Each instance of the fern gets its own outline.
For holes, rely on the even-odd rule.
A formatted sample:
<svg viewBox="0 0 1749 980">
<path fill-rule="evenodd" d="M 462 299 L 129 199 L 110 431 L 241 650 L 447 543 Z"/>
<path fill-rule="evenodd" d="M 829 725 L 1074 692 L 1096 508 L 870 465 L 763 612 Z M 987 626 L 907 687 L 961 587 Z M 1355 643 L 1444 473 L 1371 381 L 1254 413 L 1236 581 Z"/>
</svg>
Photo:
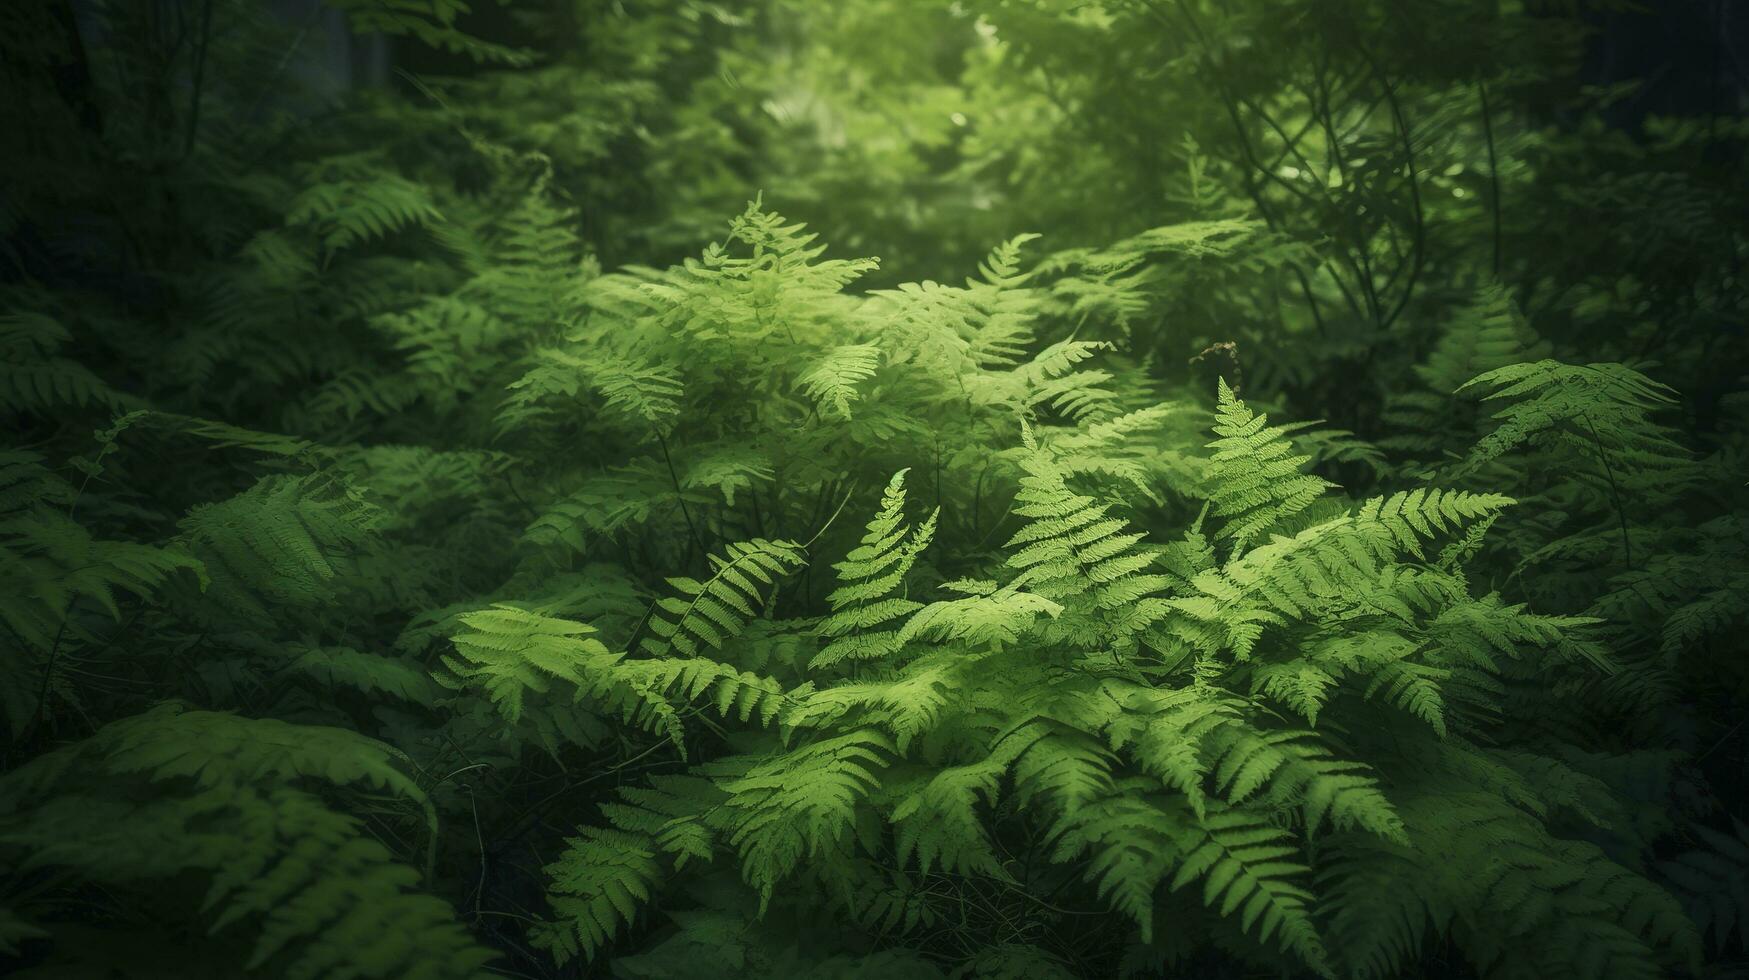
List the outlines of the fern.
<svg viewBox="0 0 1749 980">
<path fill-rule="evenodd" d="M 747 620 L 755 616 L 755 608 L 766 605 L 765 589 L 803 562 L 801 549 L 791 542 L 757 539 L 728 544 L 725 557 L 709 556 L 713 574 L 703 582 L 687 577 L 671 578 L 666 581 L 677 594 L 659 601 L 648 619 L 649 634 L 640 641 L 642 650 L 659 657 L 674 649 L 689 657 L 701 652 L 701 647 L 720 648 L 725 639 L 739 634 Z"/>
<path fill-rule="evenodd" d="M 458 17 L 468 11 L 467 5 L 457 0 L 433 0 L 429 3 L 399 3 L 392 0 L 338 0 L 334 5 L 345 14 L 355 30 L 362 34 L 379 33 L 391 36 L 409 36 L 430 47 L 465 55 L 478 63 L 528 64 L 533 56 L 526 50 L 493 43 L 458 29 L 454 24 Z"/>
<path fill-rule="evenodd" d="M 831 410 L 846 419 L 852 418 L 851 405 L 859 397 L 856 386 L 874 375 L 879 366 L 881 351 L 876 345 L 863 344 L 836 347 L 827 352 L 826 356 L 799 376 L 797 382 L 818 404 L 822 411 Z"/>
<path fill-rule="evenodd" d="M 210 580 L 208 614 L 239 621 L 273 620 L 275 609 L 313 608 L 340 600 L 355 560 L 372 548 L 380 512 L 355 489 L 332 477 L 265 477 L 239 496 L 193 509 L 180 523 L 181 539 L 204 564 Z"/>
<path fill-rule="evenodd" d="M 14 737 L 47 713 L 51 692 L 66 696 L 59 682 L 63 655 L 76 656 L 79 648 L 100 643 L 84 611 L 92 606 L 120 625 L 123 601 L 150 602 L 178 585 L 202 590 L 209 582 L 205 565 L 182 548 L 96 538 L 73 515 L 92 479 L 103 473 L 103 458 L 116 448 L 115 438 L 132 417 L 98 433 L 104 444 L 94 459 L 79 459 L 87 474 L 78 489 L 42 467 L 42 457 L 26 452 L 0 452 L 0 596 L 0 624 L 10 639 L 0 657 L 0 681 L 5 682 L 0 704 Z"/>
<path fill-rule="evenodd" d="M 591 635 L 596 631 L 587 625 L 540 615 L 503 603 L 460 617 L 458 621 L 466 630 L 453 636 L 456 657 L 445 660 L 457 687 L 479 687 L 511 725 L 522 723 L 532 696 L 541 700 L 541 710 L 529 721 L 551 749 L 556 747 L 555 732 L 589 731 L 563 716 L 562 705 L 550 704 L 555 690 L 573 701 L 588 699 L 605 711 L 618 714 L 623 721 L 664 736 L 683 750 L 684 734 L 677 710 L 653 685 L 615 670 L 624 655 L 613 653 Z"/>
<path fill-rule="evenodd" d="M 1137 546 L 1144 535 L 1128 531 L 1124 519 L 1108 516 L 1109 506 L 1068 488 L 1067 474 L 1050 453 L 1040 451 L 1030 445 L 1013 512 L 1030 521 L 1009 539 L 1007 564 L 1022 571 L 1011 587 L 1024 582 L 1041 597 L 1066 607 L 1051 632 L 1082 646 L 1112 643 L 1119 654 L 1134 647 L 1137 638 L 1166 613 L 1166 603 L 1149 595 L 1167 584 L 1165 576 L 1145 573 L 1154 563 L 1153 555 Z"/>
<path fill-rule="evenodd" d="M 720 784 L 730 797 L 725 803 L 726 842 L 739 852 L 743 878 L 758 892 L 761 913 L 767 908 L 777 885 L 794 871 L 801 860 L 840 843 L 852 828 L 858 804 L 881 783 L 877 771 L 885 766 L 893 745 L 877 732 L 862 730 L 822 739 L 775 759 L 755 764 L 743 774 Z"/>
<path fill-rule="evenodd" d="M 947 588 L 964 593 L 962 598 L 936 601 L 928 604 L 911 616 L 896 634 L 895 642 L 903 644 L 913 639 L 929 639 L 962 643 L 973 649 L 1000 650 L 1016 642 L 1029 633 L 1040 616 L 1054 616 L 1062 610 L 1062 606 L 1038 594 L 981 580 L 962 580 L 946 584 Z"/>
<path fill-rule="evenodd" d="M 592 382 L 611 409 L 648 425 L 658 436 L 666 432 L 679 410 L 678 403 L 684 387 L 673 375 L 660 369 L 612 365 L 597 369 Z"/>
<path fill-rule="evenodd" d="M 1216 906 L 1222 916 L 1239 912 L 1241 929 L 1257 929 L 1260 941 L 1276 940 L 1317 972 L 1328 975 L 1327 954 L 1312 921 L 1308 907 L 1312 894 L 1290 879 L 1308 870 L 1285 858 L 1295 855 L 1295 848 L 1284 844 L 1287 834 L 1256 817 L 1236 811 L 1214 812 L 1201 819 L 1201 837 L 1185 856 L 1171 884 L 1175 888 L 1202 879 L 1204 905 Z"/>
<path fill-rule="evenodd" d="M 843 725 L 848 717 L 880 725 L 890 730 L 900 751 L 906 751 L 915 740 L 939 728 L 953 699 L 953 690 L 962 680 L 958 665 L 943 657 L 925 657 L 914 661 L 894 677 L 864 682 L 841 683 L 816 692 L 799 688 L 794 701 L 780 718 L 786 732 L 801 728 L 827 728 Z"/>
<path fill-rule="evenodd" d="M 941 769 L 901 798 L 890 815 L 897 828 L 895 855 L 902 865 L 914 859 L 920 872 L 927 875 L 938 862 L 942 870 L 963 875 L 1003 875 L 1000 862 L 986 836 L 977 811 L 978 802 L 995 805 L 1004 766 L 985 763 Z"/>
<path fill-rule="evenodd" d="M 1749 934 L 1749 873 L 1749 828 L 1740 821 L 1734 823 L 1734 836 L 1700 827 L 1693 830 L 1706 849 L 1687 852 L 1661 865 L 1660 869 L 1674 884 L 1678 895 L 1697 929 L 1703 933 L 1711 933 L 1715 948 L 1724 949 L 1735 932 L 1740 946 Z"/>
<path fill-rule="evenodd" d="M 898 629 L 883 628 L 923 607 L 920 602 L 892 594 L 899 590 L 916 559 L 928 546 L 935 530 L 936 514 L 914 529 L 903 523 L 905 469 L 895 473 L 883 493 L 880 511 L 868 524 L 860 546 L 846 555 L 845 560 L 834 565 L 841 585 L 827 597 L 834 611 L 817 626 L 817 633 L 829 640 L 808 664 L 810 670 L 828 669 L 846 661 L 857 662 L 886 659 L 899 651 Z"/>
<path fill-rule="evenodd" d="M 1287 429 L 1280 426 L 1267 428 L 1267 417 L 1252 412 L 1239 401 L 1224 380 L 1220 381 L 1215 432 L 1220 438 L 1209 446 L 1213 449 L 1210 497 L 1213 513 L 1224 521 L 1218 535 L 1231 541 L 1240 550 L 1251 540 L 1306 509 L 1331 486 L 1326 480 L 1300 472 L 1310 456 L 1290 455 L 1293 446 L 1285 437 Z"/>
<path fill-rule="evenodd" d="M 640 904 L 649 901 L 660 879 L 661 868 L 651 845 L 645 838 L 608 829 L 588 828 L 581 837 L 569 839 L 565 852 L 545 869 L 550 880 L 549 901 L 564 920 L 542 928 L 533 935 L 536 945 L 551 952 L 560 964 L 580 954 L 589 958 L 609 943 L 622 925 L 634 919 Z"/>
<path fill-rule="evenodd" d="M 1220 4 L 616 4 L 485 16 L 457 0 L 334 0 L 340 27 L 392 39 L 410 86 L 333 85 L 300 67 L 311 39 L 250 3 L 61 5 L 31 0 L 0 11 L 1 123 L 32 148 L 0 159 L 0 415 L 0 703 L 11 729 L 0 786 L 1 973 L 80 976 L 174 971 L 331 977 L 585 973 L 630 977 L 1725 976 L 1744 962 L 1738 789 L 1745 542 L 1739 215 L 1728 160 L 1749 135 L 1734 119 L 1656 118 L 1619 139 L 1606 93 L 1568 84 L 1577 20 L 1515 5 L 1480 20 L 1447 3 L 1411 19 L 1374 0 L 1311 16 L 1306 0 Z M 813 212 L 809 227 L 754 201 L 720 225 L 752 181 Z"/>
<path fill-rule="evenodd" d="M 291 202 L 285 218 L 288 227 L 306 229 L 318 236 L 324 249 L 330 253 L 386 236 L 407 227 L 423 227 L 441 221 L 443 216 L 420 185 L 395 175 L 346 167 L 341 171 L 354 170 L 355 176 L 324 178 L 320 176 Z"/>
<path fill-rule="evenodd" d="M 1419 944 L 1425 914 L 1439 927 L 1451 927 L 1474 961 L 1495 963 L 1510 951 L 1558 975 L 1587 977 L 1655 975 L 1660 957 L 1655 948 L 1663 945 L 1685 960 L 1698 952 L 1693 927 L 1667 896 L 1636 875 L 1612 863 L 1591 845 L 1553 839 L 1524 813 L 1490 796 L 1447 792 L 1418 798 L 1405 808 L 1405 821 L 1418 842 L 1429 832 L 1443 835 L 1412 850 L 1394 849 L 1388 862 L 1375 862 L 1379 870 L 1392 869 L 1387 877 L 1372 877 L 1365 886 L 1376 901 L 1351 890 L 1342 894 L 1362 901 L 1356 912 L 1340 914 L 1337 931 L 1360 941 L 1349 955 L 1379 971 Z M 1439 863 L 1479 845 L 1492 850 L 1492 857 L 1478 867 L 1461 869 Z M 1480 918 L 1452 922 L 1458 909 L 1484 910 Z M 1364 938 L 1353 929 L 1369 930 Z"/>
<path fill-rule="evenodd" d="M 682 495 L 688 490 L 710 488 L 720 492 L 724 507 L 735 507 L 737 491 L 753 492 L 756 484 L 769 484 L 775 477 L 771 457 L 757 450 L 739 445 L 730 444 L 719 447 L 701 447 L 701 451 L 691 459 L 679 481 Z"/>
<path fill-rule="evenodd" d="M 381 694 L 417 704 L 432 704 L 439 693 L 428 674 L 397 658 L 373 655 L 342 647 L 319 647 L 307 650 L 285 666 L 286 671 L 310 676 L 334 687 L 348 687 L 367 695 Z"/>
<path fill-rule="evenodd" d="M 326 977 L 339 968 L 358 976 L 481 976 L 492 955 L 475 945 L 445 902 L 416 892 L 419 876 L 363 831 L 361 824 L 290 784 L 300 779 L 387 793 L 422 808 L 428 834 L 437 830 L 429 799 L 406 771 L 406 759 L 389 747 L 352 732 L 185 709 L 173 703 L 107 726 L 86 741 L 39 758 L 0 781 L 0 843 L 27 848 L 35 865 L 73 869 L 89 880 L 125 884 L 200 872 L 210 883 L 202 908 L 216 933 L 243 919 L 258 920 L 251 970 L 272 961 L 292 977 Z"/>
<path fill-rule="evenodd" d="M 548 503 L 523 532 L 526 539 L 543 544 L 563 544 L 580 553 L 589 550 L 591 537 L 609 538 L 628 533 L 666 512 L 675 509 L 682 500 L 690 501 L 684 490 L 675 492 L 665 474 L 653 462 L 619 471 L 595 474 L 572 491 Z"/>
<path fill-rule="evenodd" d="M 1557 435 L 1613 466 L 1681 471 L 1686 453 L 1650 420 L 1650 413 L 1672 402 L 1668 388 L 1620 364 L 1594 364 L 1581 367 L 1545 360 L 1500 367 L 1469 380 L 1458 391 L 1485 386 L 1493 388 L 1486 399 L 1523 398 L 1494 413 L 1499 426 L 1478 442 L 1470 457 L 1471 465 L 1486 462 L 1543 433 Z M 1597 434 L 1607 432 L 1617 444 L 1615 460 L 1608 457 L 1609 448 L 1600 442 Z"/>
<path fill-rule="evenodd" d="M 1393 393 L 1386 416 L 1399 433 L 1387 441 L 1390 446 L 1426 451 L 1438 448 L 1444 440 L 1432 437 L 1448 427 L 1454 406 L 1450 396 L 1479 375 L 1547 356 L 1548 345 L 1538 339 L 1507 290 L 1496 283 L 1478 288 L 1468 303 L 1453 312 L 1433 350 L 1412 370 L 1426 390 Z"/>
<path fill-rule="evenodd" d="M 115 411 L 135 407 L 137 400 L 113 388 L 77 360 L 61 356 L 61 351 L 74 338 L 58 320 L 40 313 L 10 313 L 0 317 L 0 357 L 7 365 L 0 373 L 0 405 L 9 411 L 43 414 L 65 409 L 99 406 Z"/>
<path fill-rule="evenodd" d="M 1114 784 L 1115 791 L 1070 812 L 1052 829 L 1054 859 L 1062 863 L 1091 850 L 1087 873 L 1098 880 L 1101 897 L 1112 902 L 1138 925 L 1144 942 L 1152 940 L 1155 894 L 1184 853 L 1180 832 L 1186 828 L 1186 809 L 1161 796 L 1142 780 Z"/>
</svg>

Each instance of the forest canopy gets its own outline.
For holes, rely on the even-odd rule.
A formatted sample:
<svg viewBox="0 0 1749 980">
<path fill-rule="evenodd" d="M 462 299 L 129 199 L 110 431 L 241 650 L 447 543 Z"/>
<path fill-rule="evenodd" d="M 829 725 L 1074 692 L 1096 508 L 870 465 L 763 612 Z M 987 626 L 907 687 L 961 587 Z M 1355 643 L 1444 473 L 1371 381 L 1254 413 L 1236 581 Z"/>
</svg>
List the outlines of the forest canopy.
<svg viewBox="0 0 1749 980">
<path fill-rule="evenodd" d="M 1749 977 L 1749 363 L 1743 259 L 1749 256 L 1749 40 L 1731 3 L 1707 0 L 846 0 L 11 0 L 0 11 L 0 713 L 0 972 L 23 978 L 1501 978 Z"/>
</svg>

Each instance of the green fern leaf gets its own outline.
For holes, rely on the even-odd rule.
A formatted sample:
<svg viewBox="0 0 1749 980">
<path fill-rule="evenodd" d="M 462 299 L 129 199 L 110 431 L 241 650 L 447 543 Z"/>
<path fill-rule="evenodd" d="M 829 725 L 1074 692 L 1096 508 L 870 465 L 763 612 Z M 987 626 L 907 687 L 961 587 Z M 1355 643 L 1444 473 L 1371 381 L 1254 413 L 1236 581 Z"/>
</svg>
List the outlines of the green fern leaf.
<svg viewBox="0 0 1749 980">
<path fill-rule="evenodd" d="M 544 868 L 549 880 L 548 901 L 562 918 L 532 932 L 535 945 L 550 952 L 560 965 L 580 954 L 589 960 L 612 940 L 622 926 L 634 920 L 641 904 L 649 902 L 660 885 L 662 872 L 653 844 L 648 838 L 607 828 L 584 828 L 581 836 L 569 839 L 562 855 Z"/>
<path fill-rule="evenodd" d="M 1233 393 L 1223 378 L 1219 383 L 1215 432 L 1220 438 L 1208 445 L 1216 451 L 1212 457 L 1210 498 L 1214 515 L 1225 520 L 1218 536 L 1232 540 L 1236 549 L 1243 549 L 1248 542 L 1306 509 L 1332 486 L 1326 480 L 1300 472 L 1310 456 L 1292 454 L 1292 444 L 1286 437 L 1287 427 L 1266 428 L 1268 417 L 1251 412 Z"/>
<path fill-rule="evenodd" d="M 874 375 L 882 357 L 881 349 L 871 343 L 830 348 L 822 358 L 798 377 L 797 382 L 816 402 L 822 414 L 834 413 L 847 420 L 852 417 L 851 406 L 860 396 L 856 386 Z"/>
<path fill-rule="evenodd" d="M 891 595 L 902 587 L 906 574 L 932 539 L 937 518 L 934 513 L 921 525 L 912 530 L 903 520 L 905 470 L 897 471 L 888 483 L 878 514 L 870 521 L 859 546 L 834 565 L 840 584 L 827 598 L 834 611 L 820 622 L 815 631 L 830 640 L 809 663 L 809 670 L 821 670 L 848 661 L 860 662 L 888 658 L 900 648 L 898 629 L 882 628 L 923 607 L 920 602 Z"/>
<path fill-rule="evenodd" d="M 800 547 L 793 542 L 756 539 L 727 545 L 724 557 L 710 556 L 713 575 L 703 582 L 683 577 L 666 580 L 676 594 L 660 600 L 648 620 L 649 635 L 643 638 L 641 648 L 654 656 L 664 656 L 674 649 L 687 656 L 697 656 L 703 647 L 720 648 L 725 640 L 738 634 L 766 601 L 763 591 L 804 561 Z"/>
</svg>

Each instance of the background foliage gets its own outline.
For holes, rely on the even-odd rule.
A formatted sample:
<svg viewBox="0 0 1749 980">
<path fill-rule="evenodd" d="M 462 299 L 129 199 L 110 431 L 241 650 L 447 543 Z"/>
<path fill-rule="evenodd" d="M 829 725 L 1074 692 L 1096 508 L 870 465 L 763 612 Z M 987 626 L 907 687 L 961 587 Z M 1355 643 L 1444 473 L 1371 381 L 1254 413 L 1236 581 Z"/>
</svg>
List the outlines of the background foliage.
<svg viewBox="0 0 1749 980">
<path fill-rule="evenodd" d="M 1741 637 L 1749 618 L 1742 82 L 1722 4 L 1674 4 L 1654 15 L 1610 5 L 1462 0 L 864 0 L 575 0 L 473 10 L 454 0 L 22 2 L 0 11 L 8 152 L 0 161 L 0 715 L 0 958 L 21 977 L 558 977 L 1739 976 L 1749 970 L 1749 750 Z M 1701 24 L 1695 57 L 1638 80 L 1613 58 L 1622 32 Z M 401 67 L 385 86 L 336 86 L 333 37 Z"/>
</svg>

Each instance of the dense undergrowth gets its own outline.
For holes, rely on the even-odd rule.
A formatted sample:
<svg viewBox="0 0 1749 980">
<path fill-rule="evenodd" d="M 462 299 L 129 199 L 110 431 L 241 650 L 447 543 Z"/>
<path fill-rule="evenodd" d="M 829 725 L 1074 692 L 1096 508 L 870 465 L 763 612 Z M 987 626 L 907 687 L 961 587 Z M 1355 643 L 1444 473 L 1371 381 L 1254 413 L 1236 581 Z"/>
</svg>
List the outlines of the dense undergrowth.
<svg viewBox="0 0 1749 980">
<path fill-rule="evenodd" d="M 1586 8 L 1459 1 L 1210 0 L 533 3 L 471 14 L 452 0 L 340 0 L 303 22 L 243 0 L 90 3 L 26 0 L 0 12 L 6 86 L 0 258 L 0 714 L 0 958 L 26 977 L 1643 977 L 1744 975 L 1749 892 L 1743 630 L 1749 623 L 1742 116 L 1732 110 L 1620 122 L 1633 87 L 1580 85 Z M 339 15 L 438 68 L 329 100 L 303 92 L 304 54 Z"/>
</svg>

